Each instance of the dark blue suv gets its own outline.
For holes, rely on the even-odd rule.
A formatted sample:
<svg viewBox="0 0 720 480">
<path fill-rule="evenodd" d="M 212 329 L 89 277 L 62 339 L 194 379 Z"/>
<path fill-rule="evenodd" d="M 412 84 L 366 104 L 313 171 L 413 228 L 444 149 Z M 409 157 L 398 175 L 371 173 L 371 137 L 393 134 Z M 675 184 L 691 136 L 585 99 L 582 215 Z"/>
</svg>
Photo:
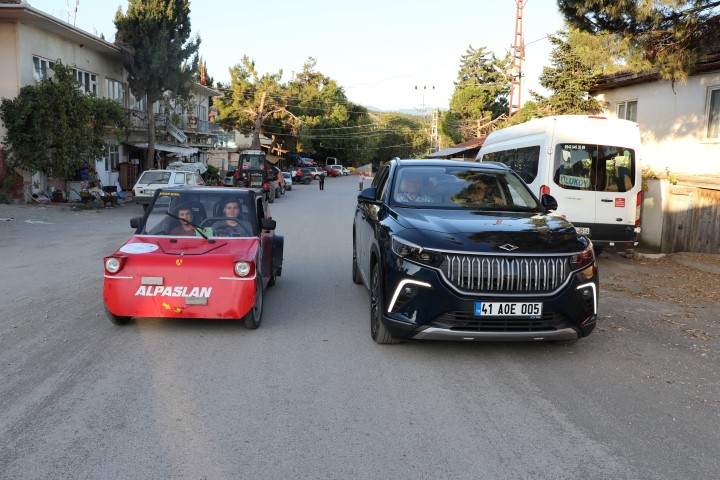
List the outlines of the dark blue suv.
<svg viewBox="0 0 720 480">
<path fill-rule="evenodd" d="M 370 293 L 371 336 L 378 343 L 395 343 L 401 339 L 502 340 L 551 340 L 572 342 L 591 333 L 596 325 L 598 296 L 598 271 L 591 240 L 576 232 L 572 224 L 553 212 L 558 203 L 548 194 L 537 200 L 517 174 L 502 164 L 431 160 L 394 160 L 379 169 L 370 187 L 359 193 L 353 228 L 353 280 L 366 286 Z"/>
</svg>

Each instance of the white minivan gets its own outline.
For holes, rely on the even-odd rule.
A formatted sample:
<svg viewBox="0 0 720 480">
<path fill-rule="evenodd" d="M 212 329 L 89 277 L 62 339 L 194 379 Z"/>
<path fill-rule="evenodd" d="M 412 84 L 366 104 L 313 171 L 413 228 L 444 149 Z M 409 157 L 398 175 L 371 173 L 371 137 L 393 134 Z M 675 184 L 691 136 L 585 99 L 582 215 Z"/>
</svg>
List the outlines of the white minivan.
<svg viewBox="0 0 720 480">
<path fill-rule="evenodd" d="M 640 216 L 642 200 L 642 186 L 640 156 L 640 135 L 637 123 L 631 121 L 584 115 L 563 115 L 537 119 L 495 131 L 488 135 L 477 156 L 477 161 L 491 161 L 503 163 L 517 172 L 528 185 L 536 196 L 546 193 L 553 195 L 558 203 L 557 213 L 569 219 L 579 232 L 588 236 L 599 251 L 605 246 L 632 248 L 637 245 L 640 231 Z"/>
</svg>

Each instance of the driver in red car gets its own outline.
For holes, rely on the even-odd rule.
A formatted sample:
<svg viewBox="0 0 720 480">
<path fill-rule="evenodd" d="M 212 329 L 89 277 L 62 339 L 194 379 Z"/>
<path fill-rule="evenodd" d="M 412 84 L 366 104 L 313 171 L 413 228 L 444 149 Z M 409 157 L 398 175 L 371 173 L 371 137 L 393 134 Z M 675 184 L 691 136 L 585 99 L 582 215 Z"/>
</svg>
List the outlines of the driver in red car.
<svg viewBox="0 0 720 480">
<path fill-rule="evenodd" d="M 225 220 L 218 220 L 212 225 L 213 235 L 216 236 L 232 236 L 236 237 L 251 236 L 253 235 L 250 227 L 246 222 L 239 218 L 240 212 L 240 205 L 239 201 L 231 199 L 226 202 L 223 208 L 223 211 L 226 218 Z"/>
</svg>

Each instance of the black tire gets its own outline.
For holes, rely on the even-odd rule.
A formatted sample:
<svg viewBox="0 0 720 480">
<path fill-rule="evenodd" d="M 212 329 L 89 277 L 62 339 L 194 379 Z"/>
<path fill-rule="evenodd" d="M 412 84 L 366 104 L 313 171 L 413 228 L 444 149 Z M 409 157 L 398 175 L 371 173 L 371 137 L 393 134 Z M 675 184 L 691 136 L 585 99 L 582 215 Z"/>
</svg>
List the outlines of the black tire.
<svg viewBox="0 0 720 480">
<path fill-rule="evenodd" d="M 126 324 L 130 321 L 132 317 L 123 316 L 119 316 L 115 315 L 107 309 L 106 305 L 104 308 L 105 310 L 106 315 L 108 318 L 113 324 L 121 326 Z"/>
<path fill-rule="evenodd" d="M 352 279 L 354 283 L 358 284 L 362 284 L 362 277 L 361 277 L 357 261 L 357 256 L 355 239 L 353 239 L 353 254 L 352 263 L 353 261 L 352 270 Z"/>
<path fill-rule="evenodd" d="M 604 250 L 604 246 L 594 246 L 594 252 L 596 257 L 597 257 L 602 254 Z"/>
<path fill-rule="evenodd" d="M 395 344 L 400 343 L 386 329 L 382 321 L 382 304 L 383 306 L 382 289 L 380 275 L 380 268 L 377 262 L 372 266 L 371 273 L 371 286 L 370 290 L 371 302 L 370 316 L 371 336 L 376 343 L 381 344 Z"/>
<path fill-rule="evenodd" d="M 306 185 L 310 184 L 312 180 L 313 179 L 308 179 L 310 178 L 306 179 L 305 179 L 303 183 Z"/>
<path fill-rule="evenodd" d="M 267 199 L 268 203 L 274 203 L 275 197 L 275 191 L 274 189 L 270 189 L 267 195 L 268 198 Z"/>
<path fill-rule="evenodd" d="M 256 292 L 254 305 L 250 310 L 243 318 L 244 326 L 248 329 L 257 329 L 260 325 L 262 320 L 263 302 L 263 292 L 262 281 L 260 277 L 256 275 Z"/>
</svg>

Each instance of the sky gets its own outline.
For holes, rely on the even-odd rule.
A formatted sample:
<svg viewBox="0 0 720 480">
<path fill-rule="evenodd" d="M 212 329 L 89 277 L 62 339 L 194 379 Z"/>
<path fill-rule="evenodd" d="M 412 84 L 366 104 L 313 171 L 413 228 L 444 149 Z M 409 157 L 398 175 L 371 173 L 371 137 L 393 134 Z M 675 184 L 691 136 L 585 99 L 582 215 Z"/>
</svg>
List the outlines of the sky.
<svg viewBox="0 0 720 480">
<path fill-rule="evenodd" d="M 290 80 L 293 73 L 301 71 L 310 56 L 317 60 L 316 71 L 337 81 L 351 102 L 384 110 L 414 109 L 422 112 L 435 108 L 448 109 L 461 59 L 469 47 L 483 48 L 501 58 L 511 49 L 515 35 L 517 5 L 514 0 L 277 0 L 271 2 L 239 0 L 190 0 L 192 31 L 201 37 L 200 54 L 206 62 L 209 75 L 216 81 L 229 82 L 228 68 L 240 63 L 244 54 L 253 60 L 259 74 L 283 72 L 282 82 Z M 526 50 L 523 72 L 522 102 L 529 100 L 528 89 L 546 93 L 537 82 L 544 66 L 549 66 L 550 44 L 546 37 L 564 26 L 555 0 L 525 0 L 522 18 L 522 29 Z M 31 6 L 96 35 L 102 34 L 111 42 L 115 36 L 114 17 L 117 9 L 127 10 L 127 0 L 79 0 L 75 16 L 76 0 L 27 0 Z"/>
</svg>

